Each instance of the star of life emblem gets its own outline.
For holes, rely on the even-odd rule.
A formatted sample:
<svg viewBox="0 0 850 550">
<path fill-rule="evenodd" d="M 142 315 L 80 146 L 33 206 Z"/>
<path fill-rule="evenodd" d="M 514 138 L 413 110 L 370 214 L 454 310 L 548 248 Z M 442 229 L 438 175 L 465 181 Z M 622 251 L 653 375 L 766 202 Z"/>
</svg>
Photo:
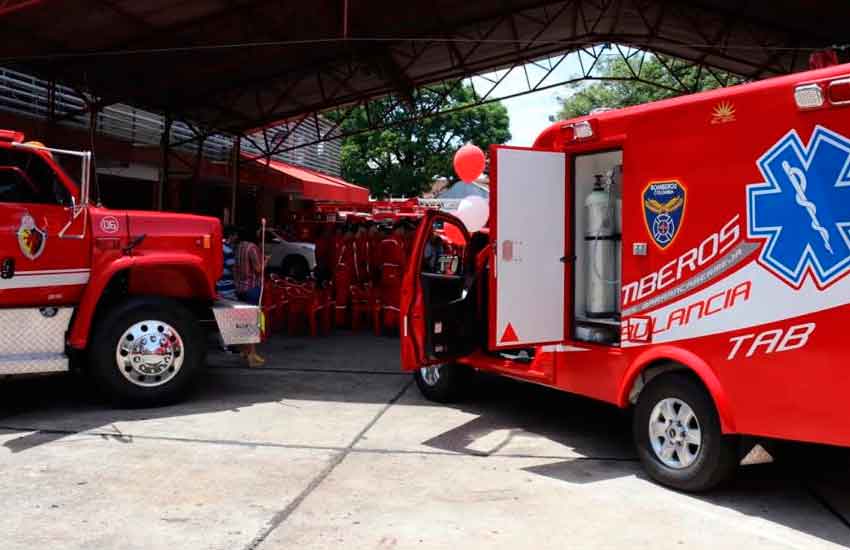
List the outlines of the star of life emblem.
<svg viewBox="0 0 850 550">
<path fill-rule="evenodd" d="M 806 147 L 795 130 L 790 131 L 758 159 L 757 164 L 765 181 L 747 186 L 748 237 L 765 241 L 758 259 L 762 265 L 795 288 L 799 288 L 808 274 L 819 288 L 825 288 L 846 274 L 850 268 L 850 148 L 850 139 L 821 126 L 816 126 Z"/>
</svg>

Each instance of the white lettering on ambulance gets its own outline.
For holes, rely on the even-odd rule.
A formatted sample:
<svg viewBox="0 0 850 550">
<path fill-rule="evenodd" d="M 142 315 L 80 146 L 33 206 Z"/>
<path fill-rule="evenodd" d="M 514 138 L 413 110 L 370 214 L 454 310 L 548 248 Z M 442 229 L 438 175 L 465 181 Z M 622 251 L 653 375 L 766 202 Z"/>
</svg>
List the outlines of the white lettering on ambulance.
<svg viewBox="0 0 850 550">
<path fill-rule="evenodd" d="M 739 217 L 737 214 L 720 230 L 720 247 L 719 254 L 723 254 L 729 250 L 738 240 L 740 235 L 740 228 L 737 222 Z"/>
<path fill-rule="evenodd" d="M 733 308 L 738 304 L 749 300 L 752 286 L 751 281 L 744 281 L 736 286 L 725 289 L 705 299 L 700 300 L 674 310 L 667 315 L 666 319 L 654 317 L 654 327 L 653 334 L 657 335 L 667 332 L 726 310 Z"/>
<path fill-rule="evenodd" d="M 674 281 L 673 274 L 673 268 L 676 264 L 676 260 L 674 259 L 663 266 L 658 272 L 658 277 L 656 287 L 657 290 L 660 290 L 666 287 Z"/>
<path fill-rule="evenodd" d="M 634 302 L 641 300 L 656 291 L 667 287 L 681 279 L 691 275 L 700 267 L 705 265 L 730 250 L 733 245 L 739 240 L 741 234 L 739 222 L 740 215 L 735 215 L 717 232 L 710 235 L 697 246 L 685 252 L 677 258 L 663 265 L 658 271 L 645 275 L 638 280 L 624 285 L 622 289 L 622 296 L 624 308 Z"/>
<path fill-rule="evenodd" d="M 753 356 L 760 347 L 764 348 L 764 354 L 788 351 L 804 347 L 807 343 L 816 326 L 814 322 L 792 326 L 787 329 L 773 329 L 759 333 L 747 334 L 730 338 L 732 348 L 727 358 L 729 360 L 735 358 L 745 343 L 751 341 L 748 350 L 744 356 L 748 358 Z"/>
<path fill-rule="evenodd" d="M 683 277 L 686 268 L 691 272 L 696 270 L 696 261 L 698 252 L 696 248 L 690 249 L 678 258 L 676 277 L 677 280 Z"/>
<path fill-rule="evenodd" d="M 776 349 L 777 352 L 789 351 L 803 347 L 808 343 L 808 339 L 814 330 L 816 325 L 813 323 L 807 323 L 802 325 L 797 325 L 789 328 L 784 337 Z"/>
</svg>

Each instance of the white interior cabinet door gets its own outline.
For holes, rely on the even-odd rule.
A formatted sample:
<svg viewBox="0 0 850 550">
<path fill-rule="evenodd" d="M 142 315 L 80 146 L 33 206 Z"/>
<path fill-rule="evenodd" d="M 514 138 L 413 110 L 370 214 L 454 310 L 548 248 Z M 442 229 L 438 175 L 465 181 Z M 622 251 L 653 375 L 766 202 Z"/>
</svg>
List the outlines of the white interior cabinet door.
<svg viewBox="0 0 850 550">
<path fill-rule="evenodd" d="M 491 296 L 495 296 L 495 313 L 491 304 L 490 348 L 508 348 L 563 341 L 565 334 L 565 287 L 566 265 L 563 260 L 565 253 L 566 198 L 566 154 L 505 147 L 494 147 L 495 155 L 491 155 L 491 162 L 495 161 L 495 180 L 491 194 L 491 210 L 494 214 L 495 269 L 491 269 Z"/>
</svg>

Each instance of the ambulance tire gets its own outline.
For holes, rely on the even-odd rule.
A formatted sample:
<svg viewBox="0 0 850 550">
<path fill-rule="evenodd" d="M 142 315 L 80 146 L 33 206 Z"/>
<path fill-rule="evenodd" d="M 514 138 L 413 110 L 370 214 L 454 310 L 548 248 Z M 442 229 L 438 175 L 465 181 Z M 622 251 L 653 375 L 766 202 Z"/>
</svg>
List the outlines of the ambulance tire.
<svg viewBox="0 0 850 550">
<path fill-rule="evenodd" d="M 181 399 L 191 386 L 191 381 L 198 373 L 204 364 L 206 352 L 205 336 L 194 315 L 186 307 L 175 301 L 158 297 L 138 297 L 117 304 L 98 319 L 92 332 L 89 348 L 88 374 L 101 394 L 115 406 L 133 408 L 154 407 L 173 403 Z M 173 331 L 182 343 L 182 348 L 175 355 L 172 365 L 177 367 L 176 372 L 163 371 L 159 380 L 154 377 L 147 377 L 147 385 L 130 381 L 133 372 L 123 373 L 118 361 L 119 341 L 133 330 L 155 331 L 161 327 L 169 327 L 165 334 Z M 163 323 L 155 327 L 146 325 L 150 321 Z"/>
<path fill-rule="evenodd" d="M 702 492 L 707 491 L 731 479 L 737 468 L 737 439 L 733 436 L 724 436 L 721 431 L 719 417 L 711 396 L 700 383 L 691 376 L 679 373 L 671 373 L 654 378 L 640 394 L 634 414 L 633 435 L 640 461 L 650 477 L 660 484 L 685 492 Z M 698 424 L 701 436 L 699 448 L 689 465 L 673 467 L 664 463 L 654 448 L 650 436 L 650 424 L 665 401 L 686 404 L 693 411 L 692 427 Z"/>
<path fill-rule="evenodd" d="M 422 395 L 428 400 L 441 403 L 455 403 L 464 397 L 472 372 L 470 368 L 463 365 L 451 364 L 446 364 L 424 369 L 417 369 L 414 374 L 415 381 Z"/>
</svg>

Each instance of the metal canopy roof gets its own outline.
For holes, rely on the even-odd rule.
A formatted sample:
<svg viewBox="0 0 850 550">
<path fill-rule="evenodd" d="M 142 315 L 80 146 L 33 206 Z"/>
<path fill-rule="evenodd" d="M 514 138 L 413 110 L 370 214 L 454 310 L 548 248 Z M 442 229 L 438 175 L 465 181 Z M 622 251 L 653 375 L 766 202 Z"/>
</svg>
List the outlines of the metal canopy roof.
<svg viewBox="0 0 850 550">
<path fill-rule="evenodd" d="M 164 112 L 220 130 L 243 132 L 302 114 L 390 93 L 409 98 L 415 86 L 456 78 L 601 42 L 612 42 L 636 45 L 754 78 L 805 69 L 809 51 L 846 41 L 845 23 L 850 15 L 850 4 L 844 0 L 826 0 L 815 3 L 799 0 L 569 0 L 553 1 L 531 0 L 408 0 L 401 2 L 366 0 L 259 1 L 255 0 L 17 0 L 7 0 L 0 10 L 4 38 L 0 47 L 0 64 L 35 73 L 92 93 L 100 104 L 120 102 Z"/>
</svg>

